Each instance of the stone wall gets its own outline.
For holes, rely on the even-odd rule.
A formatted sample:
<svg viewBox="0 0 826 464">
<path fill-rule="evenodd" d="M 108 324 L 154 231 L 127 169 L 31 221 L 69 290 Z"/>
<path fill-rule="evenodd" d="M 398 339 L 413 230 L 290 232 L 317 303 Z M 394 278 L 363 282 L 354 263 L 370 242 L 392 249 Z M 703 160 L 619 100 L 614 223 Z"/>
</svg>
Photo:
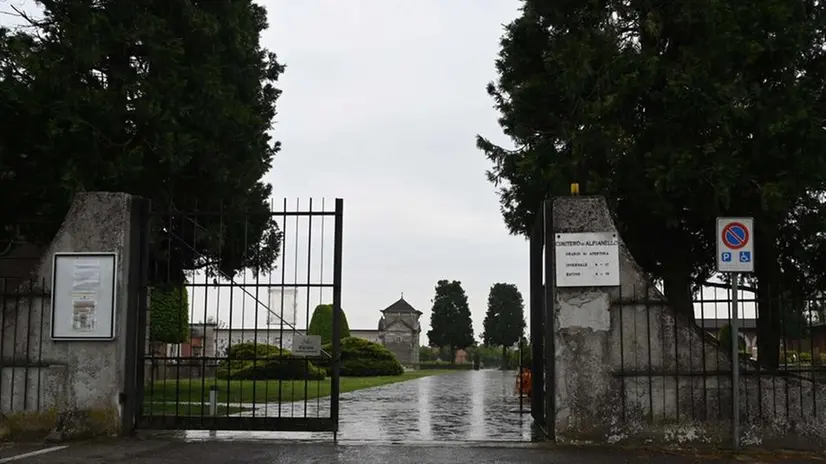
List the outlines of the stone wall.
<svg viewBox="0 0 826 464">
<path fill-rule="evenodd" d="M 32 289 L 43 296 L 27 296 L 26 301 L 10 304 L 8 296 L 1 304 L 3 333 L 17 335 L 2 337 L 0 355 L 0 411 L 6 419 L 27 414 L 48 413 L 55 416 L 67 411 L 94 411 L 97 417 L 106 417 L 112 429 L 118 428 L 124 384 L 126 309 L 129 293 L 126 288 L 127 270 L 131 264 L 130 245 L 133 239 L 130 235 L 132 196 L 118 193 L 83 193 L 76 196 L 66 217 L 54 239 L 35 267 L 31 280 L 42 283 L 38 288 L 17 288 L 18 293 L 32 295 Z M 55 252 L 114 252 L 118 254 L 115 311 L 116 338 L 111 341 L 51 341 L 51 292 L 53 256 Z"/>
<path fill-rule="evenodd" d="M 555 433 L 558 441 L 572 443 L 582 442 L 639 444 L 728 445 L 732 440 L 732 406 L 731 363 L 728 347 L 720 347 L 715 339 L 698 328 L 694 322 L 670 308 L 661 294 L 647 283 L 645 275 L 620 240 L 620 264 L 621 284 L 619 288 L 554 288 L 555 416 Z M 788 376 L 757 375 L 754 365 L 743 362 L 740 389 L 741 442 L 745 445 L 822 449 L 826 444 L 826 385 Z M 617 232 L 605 202 L 602 197 L 565 197 L 555 199 L 553 206 L 553 232 Z M 546 276 L 552 283 L 555 276 Z"/>
</svg>

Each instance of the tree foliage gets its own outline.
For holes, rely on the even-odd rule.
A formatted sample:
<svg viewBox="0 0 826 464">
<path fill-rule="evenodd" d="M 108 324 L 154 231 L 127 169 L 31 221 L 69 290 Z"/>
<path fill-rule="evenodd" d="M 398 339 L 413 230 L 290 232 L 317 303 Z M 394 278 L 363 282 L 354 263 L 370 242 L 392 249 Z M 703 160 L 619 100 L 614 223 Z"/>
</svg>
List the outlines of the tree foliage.
<svg viewBox="0 0 826 464">
<path fill-rule="evenodd" d="M 517 343 L 523 335 L 525 327 L 523 297 L 514 284 L 496 283 L 491 288 L 488 299 L 488 309 L 483 323 L 484 329 L 482 338 L 486 346 L 502 346 L 502 367 L 506 369 L 509 365 L 507 355 L 507 348 Z"/>
<path fill-rule="evenodd" d="M 333 306 L 330 304 L 321 304 L 316 307 L 311 318 L 308 330 L 308 335 L 319 335 L 322 339 L 322 344 L 327 344 L 332 342 L 333 332 Z M 340 321 L 341 323 L 339 332 L 341 340 L 350 336 L 350 331 L 346 316 L 343 310 L 340 310 Z"/>
<path fill-rule="evenodd" d="M 524 318 L 524 307 L 522 295 L 514 284 L 496 283 L 490 289 L 488 300 L 488 309 L 483 324 L 484 328 L 483 337 L 484 344 L 490 346 L 505 346 L 510 347 L 517 343 L 523 335 L 526 324 Z"/>
<path fill-rule="evenodd" d="M 472 345 L 474 341 L 472 322 L 466 294 L 459 281 L 439 280 L 436 286 L 431 316 L 431 328 L 427 333 L 430 346 L 449 347 L 453 353 L 458 349 L 463 349 Z"/>
<path fill-rule="evenodd" d="M 150 340 L 155 342 L 175 344 L 189 341 L 189 311 L 188 292 L 185 286 L 171 286 L 153 287 L 150 297 Z"/>
<path fill-rule="evenodd" d="M 110 1 L 50 0 L 37 2 L 44 8 L 42 20 L 29 19 L 31 27 L 14 32 L 0 28 L 0 121 L 7 129 L 0 138 L 0 219 L 6 239 L 22 238 L 30 242 L 49 242 L 75 194 L 82 191 L 123 191 L 151 199 L 155 211 L 170 212 L 152 229 L 156 237 L 153 253 L 165 275 L 152 277 L 160 281 L 183 282 L 183 269 L 205 268 L 231 275 L 242 269 L 269 270 L 277 258 L 280 233 L 269 213 L 270 186 L 261 182 L 280 146 L 269 135 L 280 91 L 273 84 L 285 68 L 259 42 L 261 33 L 267 26 L 265 9 L 251 0 L 225 1 L 159 0 Z M 227 217 L 183 215 L 191 210 L 248 212 Z M 36 216 L 38 223 L 19 231 L 12 227 Z"/>
<path fill-rule="evenodd" d="M 815 2 L 732 1 L 656 2 L 610 0 L 603 2 L 557 2 L 549 0 L 525 0 L 521 15 L 506 27 L 496 65 L 500 77 L 487 88 L 501 114 L 500 125 L 517 147 L 512 150 L 479 137 L 476 144 L 494 164 L 488 176 L 499 188 L 504 219 L 512 233 L 526 234 L 543 198 L 567 194 L 569 183 L 580 182 L 583 191 L 606 196 L 620 231 L 631 252 L 653 279 L 661 280 L 673 306 L 693 318 L 692 293 L 713 274 L 716 216 L 754 216 L 757 272 L 748 278 L 757 286 L 760 315 L 758 324 L 761 361 L 775 365 L 782 310 L 769 302 L 782 288 L 811 293 L 824 278 L 826 267 L 821 266 L 824 236 L 820 231 L 824 221 L 823 196 L 826 168 L 824 117 L 826 62 L 823 44 L 826 5 Z"/>
</svg>

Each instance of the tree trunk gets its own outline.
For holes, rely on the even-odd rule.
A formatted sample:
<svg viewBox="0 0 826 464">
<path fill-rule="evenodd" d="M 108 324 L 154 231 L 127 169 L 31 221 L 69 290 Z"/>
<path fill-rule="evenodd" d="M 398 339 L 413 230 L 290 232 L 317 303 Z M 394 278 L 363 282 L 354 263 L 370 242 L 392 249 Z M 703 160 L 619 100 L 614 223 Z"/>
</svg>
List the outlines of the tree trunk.
<svg viewBox="0 0 826 464">
<path fill-rule="evenodd" d="M 690 322 L 695 320 L 694 310 L 692 287 L 690 276 L 688 273 L 682 273 L 678 271 L 672 271 L 667 274 L 663 280 L 665 295 L 670 306 L 679 314 L 686 316 Z"/>
<path fill-rule="evenodd" d="M 755 256 L 760 258 L 756 262 L 755 274 L 757 278 L 757 308 L 758 312 L 757 331 L 758 361 L 764 367 L 771 369 L 778 367 L 780 358 L 781 313 L 782 309 L 779 304 L 781 291 L 780 284 L 780 268 L 778 260 L 778 252 L 776 244 L 777 228 L 769 219 L 755 226 Z"/>
</svg>

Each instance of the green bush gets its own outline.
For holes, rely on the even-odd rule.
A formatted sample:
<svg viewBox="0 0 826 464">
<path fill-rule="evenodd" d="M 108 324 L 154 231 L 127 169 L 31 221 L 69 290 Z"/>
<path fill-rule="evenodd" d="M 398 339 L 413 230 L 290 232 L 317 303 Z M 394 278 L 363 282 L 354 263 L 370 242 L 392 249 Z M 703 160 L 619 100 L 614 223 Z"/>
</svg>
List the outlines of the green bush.
<svg viewBox="0 0 826 464">
<path fill-rule="evenodd" d="M 323 380 L 326 376 L 325 371 L 307 360 L 298 358 L 279 358 L 266 361 L 246 361 L 247 365 L 242 369 L 236 372 L 232 372 L 232 380 Z"/>
<path fill-rule="evenodd" d="M 234 345 L 230 347 L 227 354 L 227 358 L 231 360 L 245 360 L 266 359 L 272 357 L 276 357 L 283 353 L 289 354 L 288 350 L 282 350 L 278 347 L 273 345 L 248 342 Z"/>
<path fill-rule="evenodd" d="M 350 377 L 389 376 L 402 374 L 405 370 L 390 350 L 379 344 L 355 337 L 349 337 L 341 340 L 340 344 L 341 352 L 341 362 L 340 375 Z M 323 350 L 332 354 L 332 344 L 328 344 L 323 346 Z M 328 362 L 325 366 L 329 374 L 332 366 Z"/>
<path fill-rule="evenodd" d="M 291 357 L 291 353 L 287 349 L 282 350 L 275 346 L 266 344 L 242 343 L 230 347 L 227 358 L 219 363 L 215 376 L 220 379 L 243 380 L 321 380 L 325 378 L 325 372 L 307 360 Z"/>
<path fill-rule="evenodd" d="M 434 361 L 437 360 L 438 356 L 437 352 L 432 349 L 432 348 L 424 346 L 419 346 L 419 360 L 422 362 Z"/>
<path fill-rule="evenodd" d="M 313 313 L 307 333 L 310 335 L 317 335 L 321 336 L 323 346 L 332 342 L 333 307 L 329 304 L 317 305 Z M 350 337 L 350 331 L 346 316 L 343 310 L 340 313 L 341 324 L 340 331 L 340 339 Z"/>
<path fill-rule="evenodd" d="M 812 354 L 809 352 L 801 352 L 799 355 L 799 360 L 804 363 L 811 363 L 812 361 Z"/>
</svg>

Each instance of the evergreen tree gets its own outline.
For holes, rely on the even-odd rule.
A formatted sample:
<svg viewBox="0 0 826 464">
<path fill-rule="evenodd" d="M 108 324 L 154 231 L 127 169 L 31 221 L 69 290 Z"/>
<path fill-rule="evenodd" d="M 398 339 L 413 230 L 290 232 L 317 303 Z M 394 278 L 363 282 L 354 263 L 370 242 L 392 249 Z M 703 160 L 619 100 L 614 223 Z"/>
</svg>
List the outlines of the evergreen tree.
<svg viewBox="0 0 826 464">
<path fill-rule="evenodd" d="M 564 2 L 549 0 L 524 0 L 521 15 L 506 27 L 496 65 L 500 77 L 487 88 L 501 114 L 500 124 L 517 148 L 513 151 L 480 137 L 477 144 L 494 164 L 488 176 L 500 189 L 503 216 L 511 232 L 527 234 L 543 198 L 567 194 L 570 182 L 579 182 L 584 193 L 605 195 L 624 240 L 639 263 L 656 280 L 661 280 L 671 305 L 693 319 L 692 295 L 714 273 L 715 217 L 730 215 L 755 217 L 756 273 L 745 278 L 758 293 L 758 338 L 760 362 L 776 367 L 782 314 L 770 300 L 791 287 L 807 293 L 818 292 L 826 278 L 822 249 L 826 249 L 826 237 L 821 233 L 826 216 L 822 194 L 826 191 L 826 131 L 818 121 L 826 120 L 826 53 L 822 45 L 822 32 L 826 26 L 826 4 L 815 2 L 777 2 L 769 0 L 701 0 L 693 2 L 648 2 L 644 1 Z"/>
<path fill-rule="evenodd" d="M 474 340 L 471 316 L 466 295 L 459 281 L 439 280 L 436 286 L 431 316 L 431 328 L 427 333 L 430 346 L 449 347 L 452 353 L 459 349 L 467 348 L 473 344 Z M 451 363 L 456 359 L 452 356 Z"/>
<path fill-rule="evenodd" d="M 156 248 L 152 251 L 164 276 L 150 276 L 162 282 L 182 283 L 186 269 L 205 268 L 231 275 L 244 268 L 271 270 L 278 254 L 280 233 L 269 211 L 270 185 L 261 182 L 280 146 L 269 135 L 280 91 L 273 84 L 285 68 L 260 43 L 260 35 L 267 27 L 265 9 L 251 0 L 217 1 L 167 0 L 51 0 L 38 2 L 43 8 L 42 19 L 29 19 L 30 27 L 14 32 L 0 28 L 0 122 L 5 128 L 0 139 L 0 251 L 23 241 L 48 243 L 62 220 L 75 193 L 82 191 L 122 191 L 151 199 L 155 211 L 170 211 L 170 217 L 155 221 Z M 210 212 L 227 211 L 250 213 L 246 215 L 184 217 L 176 212 L 197 210 Z"/>
<path fill-rule="evenodd" d="M 496 283 L 491 287 L 488 299 L 488 307 L 484 323 L 483 341 L 486 346 L 502 346 L 502 369 L 508 368 L 507 349 L 517 343 L 523 335 L 526 324 L 524 318 L 524 307 L 522 295 L 514 284 Z"/>
</svg>

